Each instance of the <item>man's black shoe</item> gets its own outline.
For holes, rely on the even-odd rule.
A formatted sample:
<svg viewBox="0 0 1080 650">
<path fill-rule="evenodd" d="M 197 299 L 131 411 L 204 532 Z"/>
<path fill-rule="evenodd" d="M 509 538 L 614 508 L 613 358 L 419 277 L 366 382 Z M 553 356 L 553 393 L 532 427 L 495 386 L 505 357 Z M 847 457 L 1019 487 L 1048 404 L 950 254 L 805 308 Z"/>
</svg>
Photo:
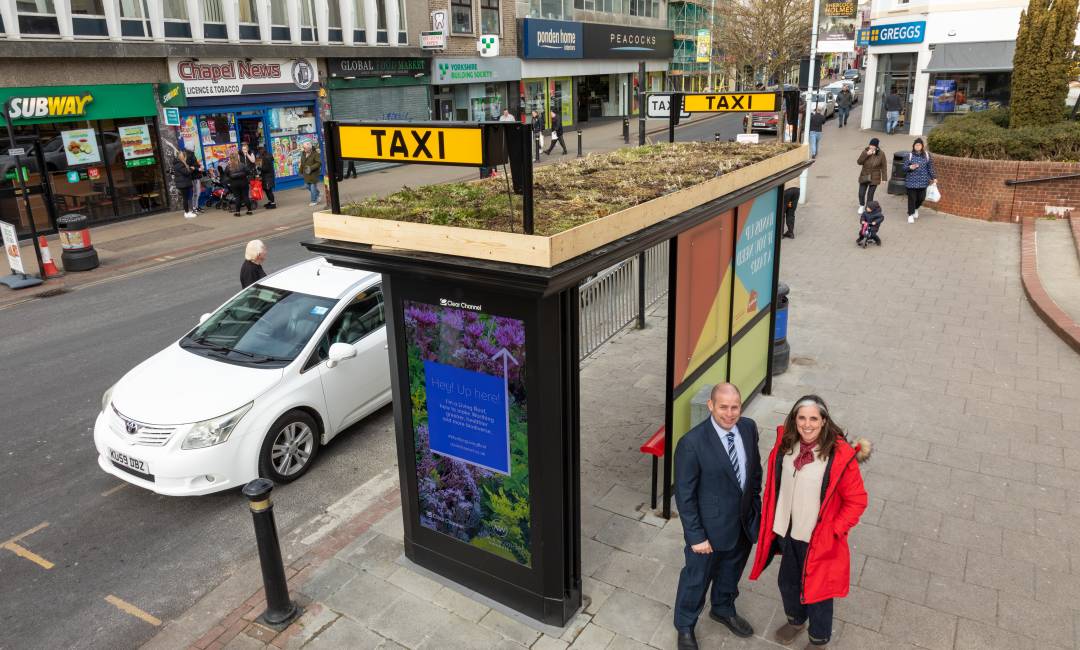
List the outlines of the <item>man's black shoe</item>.
<svg viewBox="0 0 1080 650">
<path fill-rule="evenodd" d="M 750 623 L 736 613 L 730 617 L 718 616 L 710 611 L 709 615 L 711 619 L 725 626 L 734 634 L 739 637 L 745 638 L 753 636 L 754 632 L 753 628 Z"/>
<path fill-rule="evenodd" d="M 782 235 L 782 238 L 790 238 L 794 239 L 794 234 L 790 231 L 786 232 Z"/>
<path fill-rule="evenodd" d="M 693 631 L 686 632 L 678 631 L 677 650 L 698 650 L 698 645 Z"/>
</svg>

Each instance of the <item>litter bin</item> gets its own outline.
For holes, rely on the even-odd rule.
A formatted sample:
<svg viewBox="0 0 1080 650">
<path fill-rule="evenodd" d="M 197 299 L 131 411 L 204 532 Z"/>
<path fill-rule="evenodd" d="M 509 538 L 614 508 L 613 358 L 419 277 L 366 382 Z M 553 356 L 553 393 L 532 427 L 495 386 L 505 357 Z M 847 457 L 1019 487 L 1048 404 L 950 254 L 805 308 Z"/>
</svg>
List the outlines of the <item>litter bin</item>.
<svg viewBox="0 0 1080 650">
<path fill-rule="evenodd" d="M 91 244 L 89 229 L 89 220 L 85 215 L 73 213 L 58 217 L 57 223 L 62 250 L 61 258 L 64 270 L 70 272 L 91 270 L 99 266 L 100 262 L 96 251 Z"/>
<path fill-rule="evenodd" d="M 783 373 L 788 369 L 790 358 L 790 346 L 787 341 L 787 332 L 789 300 L 788 296 L 790 289 L 784 282 L 778 282 L 776 314 L 774 334 L 774 342 L 772 360 L 772 375 L 778 375 Z"/>
<path fill-rule="evenodd" d="M 893 163 L 892 170 L 888 184 L 887 191 L 889 195 L 901 195 L 906 194 L 906 190 L 905 181 L 907 170 L 906 166 L 907 152 L 895 152 L 893 156 Z"/>
</svg>

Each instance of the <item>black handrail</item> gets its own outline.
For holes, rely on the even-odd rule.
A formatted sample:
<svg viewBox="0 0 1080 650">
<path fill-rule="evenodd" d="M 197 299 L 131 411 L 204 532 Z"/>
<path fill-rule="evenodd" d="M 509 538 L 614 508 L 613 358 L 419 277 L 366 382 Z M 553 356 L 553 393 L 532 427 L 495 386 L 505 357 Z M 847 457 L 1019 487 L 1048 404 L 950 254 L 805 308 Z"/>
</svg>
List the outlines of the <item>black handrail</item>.
<svg viewBox="0 0 1080 650">
<path fill-rule="evenodd" d="M 1008 186 L 1032 183 L 1044 182 L 1069 179 L 1074 178 L 1080 178 L 1080 173 L 1073 173 L 1057 176 L 1040 177 L 1029 179 L 1015 179 L 1005 180 L 1004 184 Z"/>
</svg>

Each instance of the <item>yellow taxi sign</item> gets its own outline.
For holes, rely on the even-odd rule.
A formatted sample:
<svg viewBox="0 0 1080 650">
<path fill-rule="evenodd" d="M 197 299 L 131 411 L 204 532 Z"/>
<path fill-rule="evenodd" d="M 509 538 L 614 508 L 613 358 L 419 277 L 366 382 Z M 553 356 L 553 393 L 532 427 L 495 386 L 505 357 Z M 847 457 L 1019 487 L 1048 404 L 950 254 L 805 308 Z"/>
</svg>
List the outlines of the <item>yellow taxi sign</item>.
<svg viewBox="0 0 1080 650">
<path fill-rule="evenodd" d="M 690 113 L 749 112 L 775 112 L 781 110 L 780 94 L 776 92 L 756 92 L 754 93 L 707 93 L 685 94 L 683 98 L 683 110 Z"/>
<path fill-rule="evenodd" d="M 420 124 L 414 125 L 374 124 L 357 125 L 341 124 L 339 128 L 339 145 L 341 158 L 349 160 L 391 161 L 408 163 L 480 166 L 485 164 L 484 130 L 479 126 L 464 126 L 434 127 Z"/>
</svg>

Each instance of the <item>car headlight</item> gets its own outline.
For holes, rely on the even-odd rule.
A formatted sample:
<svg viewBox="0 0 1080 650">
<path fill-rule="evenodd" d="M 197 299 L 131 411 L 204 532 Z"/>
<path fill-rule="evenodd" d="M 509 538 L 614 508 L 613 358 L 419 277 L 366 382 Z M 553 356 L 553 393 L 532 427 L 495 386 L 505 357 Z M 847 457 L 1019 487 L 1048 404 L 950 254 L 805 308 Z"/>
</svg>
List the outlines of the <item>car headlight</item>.
<svg viewBox="0 0 1080 650">
<path fill-rule="evenodd" d="M 193 424 L 182 444 L 182 449 L 198 449 L 224 443 L 240 420 L 253 407 L 253 401 L 227 414 Z"/>
<path fill-rule="evenodd" d="M 103 413 L 107 411 L 109 404 L 111 403 L 112 395 L 117 384 L 112 384 L 104 393 L 102 397 L 101 405 L 101 409 Z"/>
</svg>

